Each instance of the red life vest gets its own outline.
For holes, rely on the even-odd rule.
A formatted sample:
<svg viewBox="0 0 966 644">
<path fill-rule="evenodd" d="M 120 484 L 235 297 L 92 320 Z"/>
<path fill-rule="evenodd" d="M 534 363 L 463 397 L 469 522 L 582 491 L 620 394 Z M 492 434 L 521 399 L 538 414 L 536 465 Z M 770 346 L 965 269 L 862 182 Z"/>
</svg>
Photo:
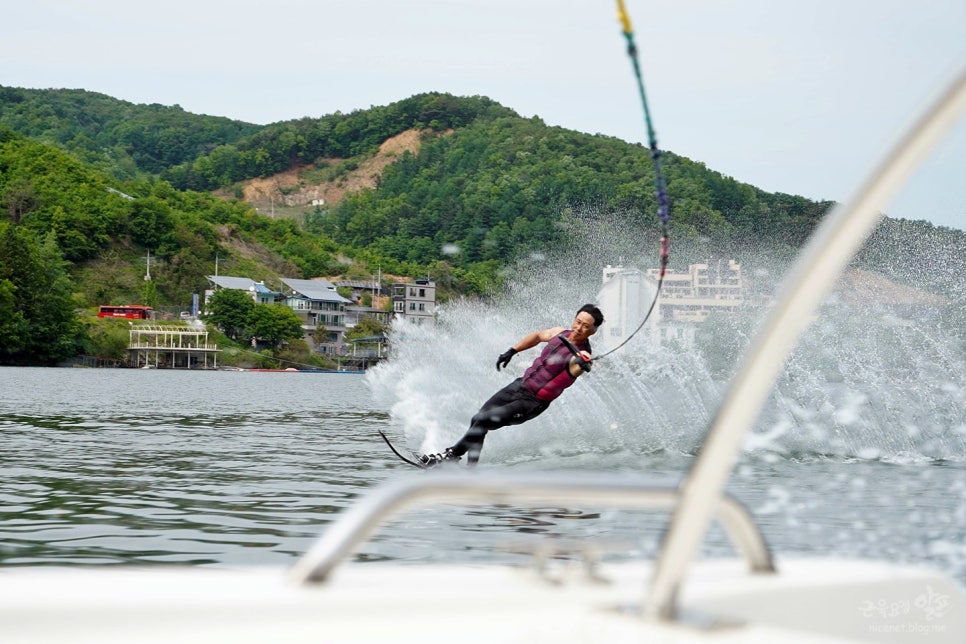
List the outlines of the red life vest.
<svg viewBox="0 0 966 644">
<path fill-rule="evenodd" d="M 549 402 L 558 397 L 565 389 L 573 384 L 576 378 L 569 373 L 569 361 L 574 355 L 559 336 L 569 337 L 572 331 L 566 330 L 559 335 L 549 340 L 540 355 L 525 372 L 522 380 L 524 387 L 540 400 Z M 580 350 L 590 352 L 590 345 L 588 341 L 575 346 Z"/>
</svg>

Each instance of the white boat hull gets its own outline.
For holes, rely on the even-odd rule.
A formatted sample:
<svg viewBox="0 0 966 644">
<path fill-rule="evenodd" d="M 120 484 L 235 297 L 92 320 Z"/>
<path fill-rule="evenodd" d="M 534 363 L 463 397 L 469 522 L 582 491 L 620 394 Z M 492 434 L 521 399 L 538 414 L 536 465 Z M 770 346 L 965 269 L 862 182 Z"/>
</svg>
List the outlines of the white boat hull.
<svg viewBox="0 0 966 644">
<path fill-rule="evenodd" d="M 278 569 L 225 570 L 193 568 L 113 569 L 8 569 L 0 572 L 0 630 L 4 644 L 203 642 L 472 642 L 498 643 L 729 642 L 830 642 L 848 641 L 913 642 L 962 642 L 966 627 L 966 596 L 961 588 L 932 571 L 870 562 L 822 559 L 781 561 L 779 574 L 750 574 L 740 561 L 713 561 L 697 564 L 682 591 L 678 623 L 644 619 L 639 609 L 652 568 L 644 563 L 604 564 L 590 577 L 584 568 L 563 562 L 561 568 L 539 575 L 534 569 L 503 566 L 427 566 L 369 563 L 343 565 L 326 583 L 295 585 Z"/>
</svg>

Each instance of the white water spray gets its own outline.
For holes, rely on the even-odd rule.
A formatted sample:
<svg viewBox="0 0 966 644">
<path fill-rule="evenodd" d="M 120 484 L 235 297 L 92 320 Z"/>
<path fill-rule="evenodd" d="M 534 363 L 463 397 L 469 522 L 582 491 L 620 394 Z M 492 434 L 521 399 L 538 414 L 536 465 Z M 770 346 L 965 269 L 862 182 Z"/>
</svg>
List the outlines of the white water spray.
<svg viewBox="0 0 966 644">
<path fill-rule="evenodd" d="M 770 400 L 746 442 L 746 453 L 796 458 L 966 461 L 966 364 L 960 338 L 925 319 L 830 303 L 792 356 Z M 435 329 L 397 323 L 392 332 L 392 358 L 369 371 L 367 381 L 379 401 L 389 407 L 403 444 L 416 451 L 439 451 L 462 437 L 472 416 L 491 395 L 525 370 L 541 349 L 535 348 L 517 355 L 503 373 L 495 370 L 496 357 L 525 335 L 537 329 L 569 325 L 576 310 L 584 303 L 597 301 L 602 266 L 620 261 L 645 267 L 655 263 L 657 255 L 633 246 L 634 236 L 622 233 L 623 224 L 596 216 L 581 216 L 579 242 L 565 257 L 534 257 L 515 268 L 506 293 L 490 303 L 460 299 L 439 307 Z M 720 345 L 732 345 L 727 359 L 738 357 L 754 321 L 724 322 L 699 350 L 657 346 L 643 332 L 622 349 L 602 360 L 534 421 L 489 433 L 480 463 L 501 464 L 541 461 L 553 466 L 636 469 L 657 462 L 678 461 L 696 452 L 722 393 L 727 373 L 708 364 L 721 364 Z M 602 354 L 607 322 L 592 340 L 597 354 Z"/>
</svg>

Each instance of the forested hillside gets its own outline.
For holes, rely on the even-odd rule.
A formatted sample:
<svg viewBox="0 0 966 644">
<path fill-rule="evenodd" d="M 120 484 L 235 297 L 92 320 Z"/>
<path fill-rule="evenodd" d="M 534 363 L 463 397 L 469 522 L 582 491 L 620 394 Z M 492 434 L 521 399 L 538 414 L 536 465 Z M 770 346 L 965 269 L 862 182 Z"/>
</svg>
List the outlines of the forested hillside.
<svg viewBox="0 0 966 644">
<path fill-rule="evenodd" d="M 484 97 L 464 98 L 435 93 L 418 95 L 389 105 L 354 111 L 349 114 L 338 113 L 316 119 L 306 118 L 266 126 L 254 135 L 216 147 L 208 154 L 162 172 L 161 177 L 179 189 L 212 190 L 249 178 L 270 176 L 300 164 L 312 164 L 324 158 L 357 158 L 372 154 L 382 142 L 407 130 L 429 129 L 437 132 L 464 127 L 479 120 L 490 120 L 504 116 L 517 116 L 514 112 Z"/>
<path fill-rule="evenodd" d="M 83 90 L 29 90 L 0 87 L 0 238 L 7 240 L 7 254 L 0 253 L 0 308 L 26 314 L 25 296 L 36 287 L 16 276 L 15 257 L 63 258 L 62 274 L 48 276 L 70 292 L 70 305 L 81 310 L 106 302 L 139 301 L 157 306 L 186 306 L 219 261 L 221 272 L 271 282 L 279 277 L 368 276 L 377 267 L 390 274 L 446 278 L 443 294 L 485 295 L 500 287 L 500 271 L 515 258 L 534 251 L 548 252 L 564 241 L 575 211 L 618 212 L 632 224 L 639 247 L 651 247 L 657 236 L 651 163 L 646 148 L 616 139 L 546 126 L 539 118 L 526 119 L 486 98 L 424 93 L 383 107 L 259 126 L 186 113 L 177 107 L 135 105 Z M 679 268 L 711 254 L 748 257 L 765 249 L 791 252 L 802 243 L 831 203 L 760 191 L 668 151 L 665 155 L 675 248 L 671 264 Z M 369 188 L 347 192 L 342 200 L 270 217 L 242 201 L 244 182 L 292 170 L 337 182 L 365 164 L 384 141 L 405 132 L 421 132 L 421 145 L 386 164 Z M 945 247 L 962 247 L 963 234 L 918 221 L 881 227 L 879 243 L 865 252 L 863 261 L 880 262 L 885 251 L 893 267 L 918 261 L 902 238 L 928 239 Z M 0 339 L 0 361 L 26 356 L 23 345 Z M 957 296 L 948 280 L 933 279 L 932 288 Z M 963 254 L 952 253 L 951 268 L 963 275 Z M 152 281 L 142 280 L 147 253 L 152 256 Z M 84 333 L 72 328 L 75 350 Z"/>
<path fill-rule="evenodd" d="M 628 212 L 638 221 L 642 245 L 650 245 L 658 238 L 653 169 L 648 149 L 612 138 L 589 135 L 545 126 L 539 119 L 501 118 L 482 120 L 424 143 L 418 156 L 407 155 L 384 171 L 378 188 L 349 196 L 333 212 L 309 220 L 310 227 L 324 232 L 340 243 L 399 260 L 444 259 L 443 249 L 457 247 L 460 252 L 448 259 L 457 266 L 470 267 L 489 262 L 501 263 L 525 249 L 542 249 L 557 243 L 561 216 L 578 208 Z M 717 253 L 734 252 L 750 239 L 771 238 L 793 246 L 800 244 L 830 204 L 812 202 L 800 197 L 768 194 L 723 176 L 685 158 L 666 153 L 665 162 L 675 238 Z"/>
<path fill-rule="evenodd" d="M 221 117 L 190 114 L 178 106 L 138 105 L 101 94 L 78 89 L 33 90 L 0 86 L 0 126 L 6 126 L 18 133 L 36 140 L 53 143 L 70 152 L 77 158 L 95 166 L 118 179 L 132 179 L 141 174 L 156 174 L 170 167 L 193 160 L 208 153 L 217 146 L 233 142 L 257 132 L 262 127 Z"/>
</svg>

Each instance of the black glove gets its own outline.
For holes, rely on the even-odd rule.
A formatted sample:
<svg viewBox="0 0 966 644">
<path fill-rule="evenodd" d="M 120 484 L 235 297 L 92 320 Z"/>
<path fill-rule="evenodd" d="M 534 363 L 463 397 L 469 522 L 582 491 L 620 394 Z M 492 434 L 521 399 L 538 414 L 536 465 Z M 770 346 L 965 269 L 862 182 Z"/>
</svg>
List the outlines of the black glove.
<svg viewBox="0 0 966 644">
<path fill-rule="evenodd" d="M 496 363 L 496 368 L 498 372 L 502 368 L 506 368 L 512 358 L 518 351 L 512 347 L 499 356 Z"/>
</svg>

